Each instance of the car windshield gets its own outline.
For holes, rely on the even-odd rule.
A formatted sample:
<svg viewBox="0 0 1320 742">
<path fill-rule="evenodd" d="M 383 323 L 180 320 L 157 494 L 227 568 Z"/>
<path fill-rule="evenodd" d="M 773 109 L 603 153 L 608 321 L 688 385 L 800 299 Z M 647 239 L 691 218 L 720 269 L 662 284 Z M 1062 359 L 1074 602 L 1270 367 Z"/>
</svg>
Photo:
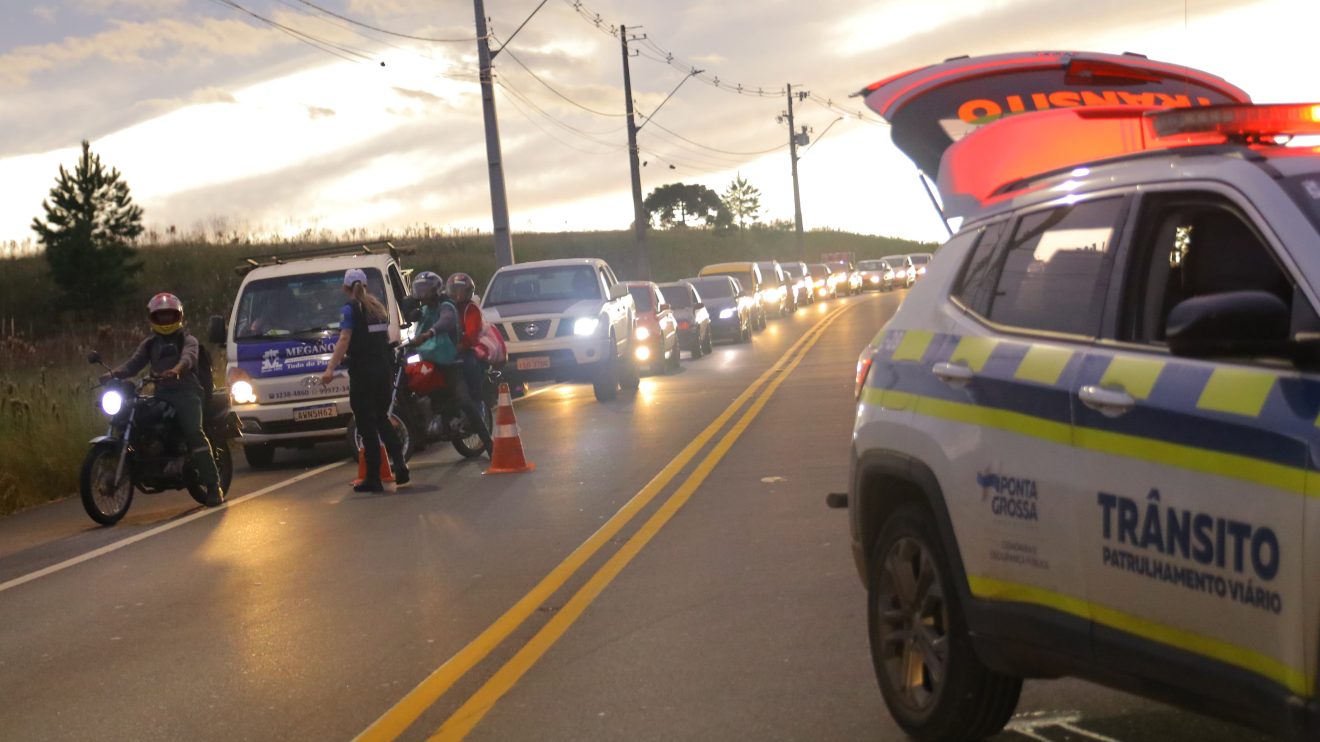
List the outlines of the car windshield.
<svg viewBox="0 0 1320 742">
<path fill-rule="evenodd" d="M 590 266 L 563 266 L 521 269 L 499 273 L 493 280 L 483 306 L 493 306 L 528 302 L 574 300 L 601 300 L 601 287 L 594 268 Z"/>
<path fill-rule="evenodd" d="M 698 278 L 689 280 L 697 289 L 702 296 L 718 298 L 719 297 L 729 297 L 733 296 L 733 291 L 730 282 L 721 278 Z"/>
<path fill-rule="evenodd" d="M 790 264 L 782 267 L 787 275 L 797 278 L 802 277 L 803 273 L 802 266 Z"/>
<path fill-rule="evenodd" d="M 683 309 L 690 308 L 692 304 L 691 293 L 686 287 L 678 285 L 662 285 L 661 290 L 667 302 L 674 309 Z"/>
<path fill-rule="evenodd" d="M 629 291 L 634 299 L 636 310 L 646 312 L 653 311 L 652 298 L 649 287 L 643 286 L 630 286 Z"/>
<path fill-rule="evenodd" d="M 858 269 L 864 271 L 877 271 L 884 270 L 888 267 L 883 260 L 865 260 L 858 263 Z"/>
<path fill-rule="evenodd" d="M 772 283 L 777 282 L 777 276 L 773 262 L 759 262 L 757 265 L 759 266 L 764 280 Z"/>
<path fill-rule="evenodd" d="M 1285 188 L 1312 222 L 1316 228 L 1320 230 L 1320 174 L 1308 174 L 1283 178 Z"/>
<path fill-rule="evenodd" d="M 906 260 L 903 256 L 890 256 L 883 258 L 883 261 L 897 269 L 905 266 Z"/>
<path fill-rule="evenodd" d="M 344 271 L 336 271 L 295 275 L 253 280 L 244 287 L 238 301 L 238 309 L 234 332 L 236 342 L 275 338 L 317 335 L 339 329 L 341 310 L 346 301 L 342 288 Z M 383 302 L 385 295 L 383 278 L 379 269 L 369 268 L 364 270 L 368 278 L 368 291 Z"/>
<path fill-rule="evenodd" d="M 814 264 L 808 267 L 813 278 L 823 278 L 829 275 L 831 271 L 825 265 L 819 264 Z"/>
<path fill-rule="evenodd" d="M 925 265 L 929 260 L 929 256 L 925 255 L 914 255 L 910 257 L 914 264 L 919 265 Z"/>
<path fill-rule="evenodd" d="M 750 271 L 731 271 L 716 271 L 707 273 L 704 275 L 713 276 L 718 276 L 722 275 L 731 277 L 739 281 L 745 287 L 750 287 L 754 286 L 753 275 Z"/>
</svg>

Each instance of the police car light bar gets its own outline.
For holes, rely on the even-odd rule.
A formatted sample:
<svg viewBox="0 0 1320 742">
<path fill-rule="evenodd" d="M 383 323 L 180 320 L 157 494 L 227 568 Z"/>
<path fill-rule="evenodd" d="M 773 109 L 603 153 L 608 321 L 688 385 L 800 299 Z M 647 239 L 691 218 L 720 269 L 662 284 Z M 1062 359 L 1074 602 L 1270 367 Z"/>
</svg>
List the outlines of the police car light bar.
<svg viewBox="0 0 1320 742">
<path fill-rule="evenodd" d="M 1189 109 L 1179 109 L 1148 113 L 1155 133 L 1160 138 L 1188 134 L 1220 134 L 1229 139 L 1243 139 L 1252 142 L 1276 136 L 1320 134 L 1320 104 L 1309 103 L 1303 104 L 1251 105 L 1220 105 Z"/>
</svg>

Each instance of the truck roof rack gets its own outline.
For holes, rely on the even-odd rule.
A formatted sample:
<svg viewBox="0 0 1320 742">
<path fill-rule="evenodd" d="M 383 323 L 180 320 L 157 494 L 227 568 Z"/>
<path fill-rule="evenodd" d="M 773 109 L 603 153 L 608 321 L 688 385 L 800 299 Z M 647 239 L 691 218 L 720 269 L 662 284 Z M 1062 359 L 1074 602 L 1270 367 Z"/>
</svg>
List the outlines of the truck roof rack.
<svg viewBox="0 0 1320 742">
<path fill-rule="evenodd" d="M 237 275 L 244 276 L 256 268 L 274 265 L 280 265 L 313 258 L 366 254 L 370 255 L 387 253 L 397 261 L 401 256 L 414 254 L 415 250 L 396 247 L 390 240 L 380 240 L 369 242 L 358 242 L 307 249 L 292 250 L 284 253 L 246 257 L 243 263 L 235 268 Z"/>
</svg>

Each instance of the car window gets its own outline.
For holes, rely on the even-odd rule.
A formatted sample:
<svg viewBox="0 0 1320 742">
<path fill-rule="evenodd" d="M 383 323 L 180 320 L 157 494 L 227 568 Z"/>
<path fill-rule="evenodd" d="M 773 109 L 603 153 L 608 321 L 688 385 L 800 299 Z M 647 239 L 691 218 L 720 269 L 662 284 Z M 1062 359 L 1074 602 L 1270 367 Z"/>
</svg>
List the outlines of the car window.
<svg viewBox="0 0 1320 742">
<path fill-rule="evenodd" d="M 1183 193 L 1152 196 L 1143 203 L 1139 219 L 1120 327 L 1126 340 L 1156 344 L 1165 342 L 1168 315 L 1177 304 L 1190 298 L 1234 291 L 1264 291 L 1275 295 L 1293 310 L 1293 332 L 1314 332 L 1320 324 L 1312 307 L 1276 259 L 1270 247 L 1248 217 L 1224 197 L 1209 193 Z"/>
<path fill-rule="evenodd" d="M 652 311 L 653 307 L 650 288 L 645 286 L 630 286 L 629 291 L 633 297 L 637 311 Z"/>
<path fill-rule="evenodd" d="M 746 286 L 751 287 L 757 285 L 753 274 L 747 271 L 719 271 L 705 274 L 712 276 L 721 276 L 719 275 L 729 276 L 739 282 L 740 286 Z"/>
<path fill-rule="evenodd" d="M 559 267 L 529 268 L 498 273 L 492 280 L 484 306 L 539 301 L 550 301 L 576 299 L 581 300 L 601 299 L 601 287 L 597 272 L 588 266 L 565 266 Z"/>
<path fill-rule="evenodd" d="M 970 252 L 952 293 L 966 308 L 982 316 L 987 316 L 1005 247 L 1008 243 L 1011 223 L 1008 219 L 986 226 L 980 230 L 975 248 Z"/>
<path fill-rule="evenodd" d="M 910 258 L 913 263 L 918 266 L 927 264 L 929 260 L 929 256 L 925 255 L 914 255 L 910 257 Z"/>
<path fill-rule="evenodd" d="M 885 265 L 883 261 L 879 260 L 863 260 L 858 263 L 858 269 L 864 271 L 876 271 L 885 269 Z"/>
<path fill-rule="evenodd" d="M 1112 263 L 1112 250 L 1124 202 L 1123 198 L 1104 198 L 1033 212 L 1020 219 L 1004 254 L 994 293 L 990 300 L 987 317 L 997 323 L 1027 329 L 1091 336 L 1098 334 L 1105 290 Z"/>
<path fill-rule="evenodd" d="M 727 278 L 717 277 L 710 278 L 697 278 L 689 281 L 697 288 L 699 295 L 711 298 L 724 298 L 734 296 L 734 289 L 732 284 Z"/>
<path fill-rule="evenodd" d="M 691 307 L 693 302 L 691 298 L 691 289 L 681 286 L 674 285 L 670 286 L 662 286 L 661 289 L 665 302 L 671 305 L 672 309 L 685 309 Z"/>
</svg>

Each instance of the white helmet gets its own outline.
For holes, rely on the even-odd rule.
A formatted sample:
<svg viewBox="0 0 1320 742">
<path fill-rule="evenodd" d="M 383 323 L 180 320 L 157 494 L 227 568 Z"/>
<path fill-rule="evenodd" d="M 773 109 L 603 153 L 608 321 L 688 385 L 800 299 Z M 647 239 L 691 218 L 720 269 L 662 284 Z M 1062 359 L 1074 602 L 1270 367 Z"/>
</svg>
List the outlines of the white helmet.
<svg viewBox="0 0 1320 742">
<path fill-rule="evenodd" d="M 413 278 L 412 289 L 413 296 L 420 300 L 429 301 L 433 299 L 444 286 L 444 281 L 439 274 L 429 271 L 424 271 L 419 273 Z"/>
</svg>

